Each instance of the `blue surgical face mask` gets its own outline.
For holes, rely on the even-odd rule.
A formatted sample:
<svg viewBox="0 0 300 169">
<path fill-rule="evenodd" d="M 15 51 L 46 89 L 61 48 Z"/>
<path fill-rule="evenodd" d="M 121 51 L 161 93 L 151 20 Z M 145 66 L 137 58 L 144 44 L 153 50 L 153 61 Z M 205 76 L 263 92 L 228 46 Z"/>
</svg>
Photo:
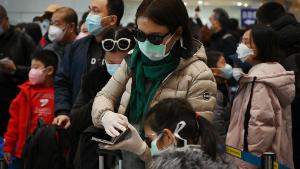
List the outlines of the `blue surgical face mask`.
<svg viewBox="0 0 300 169">
<path fill-rule="evenodd" d="M 86 20 L 85 24 L 86 24 L 88 32 L 95 36 L 100 33 L 103 29 L 102 24 L 101 26 L 102 17 L 98 15 L 94 15 L 90 13 L 87 17 Z"/>
<path fill-rule="evenodd" d="M 174 149 L 175 148 L 177 148 L 177 145 L 176 138 L 182 141 L 183 141 L 183 147 L 181 147 L 181 149 L 187 147 L 187 140 L 182 138 L 178 133 L 184 128 L 186 124 L 185 121 L 182 121 L 178 123 L 176 128 L 174 132 L 174 142 L 167 147 L 162 150 L 159 150 L 157 146 L 157 142 L 162 136 L 162 134 L 159 135 L 156 139 L 151 142 L 151 147 L 150 152 L 151 150 L 151 155 L 154 156 L 158 155 L 163 152 Z"/>
<path fill-rule="evenodd" d="M 116 71 L 117 71 L 120 66 L 120 64 L 110 64 L 106 63 L 106 67 L 108 72 L 112 77 Z"/>
<path fill-rule="evenodd" d="M 4 30 L 2 26 L 0 24 L 0 34 L 1 36 L 4 32 Z"/>
<path fill-rule="evenodd" d="M 138 43 L 139 48 L 144 55 L 148 58 L 153 61 L 158 61 L 163 59 L 169 55 L 169 54 L 170 53 L 166 54 L 166 45 L 162 44 L 158 45 L 155 45 L 150 42 L 147 40 L 146 40 L 143 42 L 137 41 Z"/>
<path fill-rule="evenodd" d="M 223 73 L 222 76 L 226 79 L 230 79 L 232 77 L 233 71 L 232 66 L 228 64 L 226 64 L 224 68 L 221 69 Z"/>
</svg>

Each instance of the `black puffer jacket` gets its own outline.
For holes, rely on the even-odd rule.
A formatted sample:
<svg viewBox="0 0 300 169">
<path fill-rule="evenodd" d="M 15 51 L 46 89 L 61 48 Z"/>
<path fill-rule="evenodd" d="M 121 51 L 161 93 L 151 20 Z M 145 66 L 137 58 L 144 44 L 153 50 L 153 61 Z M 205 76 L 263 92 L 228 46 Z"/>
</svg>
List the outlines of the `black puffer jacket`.
<svg viewBox="0 0 300 169">
<path fill-rule="evenodd" d="M 31 62 L 31 55 L 35 49 L 35 45 L 33 41 L 27 34 L 20 32 L 14 30 L 12 26 L 4 34 L 0 35 L 0 60 L 8 56 L 14 62 L 16 66 L 16 70 L 13 74 L 0 72 L 0 125 L 0 134 L 2 137 L 5 132 L 9 117 L 9 111 L 8 113 L 9 106 L 12 100 L 17 94 L 19 92 L 19 88 L 17 86 L 21 84 L 28 78 L 28 74 Z"/>
<path fill-rule="evenodd" d="M 5 74 L 0 72 L 0 88 L 1 92 L 0 96 L 3 97 L 16 92 L 13 91 L 17 90 L 17 85 L 21 84 L 22 83 L 27 79 L 28 75 L 29 68 L 31 63 L 31 55 L 35 49 L 35 45 L 33 41 L 27 34 L 20 32 L 16 31 L 11 27 L 8 31 L 1 35 L 0 36 L 0 59 L 2 59 L 6 57 L 9 57 L 15 64 L 17 68 L 16 72 L 13 74 Z"/>
<path fill-rule="evenodd" d="M 76 131 L 81 133 L 82 132 L 88 127 L 92 125 L 93 125 L 91 117 L 91 113 L 93 102 L 94 99 L 97 93 L 104 87 L 111 77 L 111 76 L 107 71 L 105 66 L 97 68 L 84 76 L 83 77 L 81 87 L 77 98 L 71 110 L 70 116 L 71 120 L 72 128 Z"/>
<path fill-rule="evenodd" d="M 98 156 L 95 150 L 97 149 L 97 144 L 93 141 L 90 140 L 91 138 L 89 134 L 81 136 L 84 130 L 89 127 L 93 125 L 92 121 L 91 112 L 94 98 L 99 91 L 103 88 L 112 76 L 107 72 L 105 65 L 101 67 L 97 68 L 83 76 L 82 81 L 81 87 L 77 98 L 71 110 L 70 116 L 71 120 L 72 136 L 72 147 L 71 154 L 74 156 L 77 152 L 74 162 L 74 167 L 77 169 L 88 169 L 97 168 L 98 164 Z M 82 142 L 78 145 L 78 142 Z"/>
<path fill-rule="evenodd" d="M 287 14 L 274 21 L 271 25 L 271 27 L 278 33 L 279 37 L 279 42 L 281 47 L 285 53 L 285 56 L 288 56 L 295 53 L 299 53 L 300 51 L 300 26 L 296 19 L 291 15 Z"/>
</svg>

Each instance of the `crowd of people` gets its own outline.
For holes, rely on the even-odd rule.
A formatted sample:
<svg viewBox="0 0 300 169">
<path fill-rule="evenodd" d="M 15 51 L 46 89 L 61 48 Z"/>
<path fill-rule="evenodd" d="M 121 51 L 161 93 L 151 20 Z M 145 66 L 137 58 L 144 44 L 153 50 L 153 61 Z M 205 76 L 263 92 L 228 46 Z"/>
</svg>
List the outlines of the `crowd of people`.
<svg viewBox="0 0 300 169">
<path fill-rule="evenodd" d="M 275 152 L 277 161 L 291 169 L 300 167 L 299 161 L 300 157 L 296 122 L 300 96 L 299 76 L 300 62 L 300 25 L 293 14 L 286 12 L 281 4 L 274 2 L 268 2 L 259 7 L 256 14 L 257 23 L 251 27 L 239 29 L 237 20 L 230 17 L 226 10 L 219 8 L 213 10 L 207 25 L 202 24 L 199 6 L 195 9 L 196 17 L 190 18 L 183 0 L 143 0 L 136 11 L 134 22 L 122 27 L 121 20 L 124 13 L 124 0 L 91 0 L 88 9 L 79 20 L 75 9 L 55 4 L 49 5 L 42 16 L 35 17 L 31 23 L 9 24 L 9 12 L 0 4 L 0 129 L 3 159 L 8 167 L 18 169 L 98 169 L 102 164 L 104 168 L 111 169 L 120 166 L 116 161 L 121 157 L 123 169 L 165 169 L 186 168 L 205 169 L 258 168 L 254 165 L 226 154 L 226 145 L 259 157 L 268 152 Z M 121 138 L 116 142 L 110 143 L 116 138 Z M 99 155 L 104 158 L 99 161 Z"/>
</svg>

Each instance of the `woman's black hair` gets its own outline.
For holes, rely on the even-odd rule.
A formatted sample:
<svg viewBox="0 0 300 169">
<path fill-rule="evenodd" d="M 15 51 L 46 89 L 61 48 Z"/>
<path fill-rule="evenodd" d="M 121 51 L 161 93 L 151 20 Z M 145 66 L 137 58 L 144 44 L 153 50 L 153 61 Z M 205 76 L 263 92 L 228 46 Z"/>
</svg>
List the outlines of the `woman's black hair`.
<svg viewBox="0 0 300 169">
<path fill-rule="evenodd" d="M 171 33 L 175 33 L 177 29 L 181 26 L 182 28 L 182 34 L 181 36 L 183 41 L 183 45 L 186 49 L 187 47 L 186 54 L 187 55 L 183 55 L 180 57 L 187 58 L 188 58 L 192 56 L 193 43 L 191 31 L 189 25 L 188 26 L 189 18 L 188 13 L 184 4 L 182 0 L 143 0 L 139 7 L 138 8 L 136 14 L 136 23 L 138 18 L 142 16 L 150 19 L 157 24 L 162 25 L 167 27 Z"/>
<path fill-rule="evenodd" d="M 132 33 L 128 28 L 120 27 L 111 27 L 109 28 L 108 28 L 103 31 L 102 37 L 103 41 L 105 39 L 110 39 L 117 40 L 121 38 L 126 38 L 130 39 L 130 45 L 129 50 L 134 48 L 135 44 L 135 40 Z M 113 51 L 116 51 L 117 49 L 117 47 L 115 47 Z"/>
<path fill-rule="evenodd" d="M 262 62 L 273 62 L 278 61 L 282 54 L 280 49 L 278 36 L 276 32 L 270 27 L 262 25 L 256 25 L 251 29 L 251 33 L 250 38 L 252 38 L 255 45 L 257 49 L 257 54 L 256 59 L 257 59 Z"/>
<path fill-rule="evenodd" d="M 207 66 L 210 68 L 216 68 L 218 60 L 219 60 L 221 56 L 225 56 L 224 55 L 222 52 L 216 51 L 208 51 L 206 52 L 207 58 Z"/>
<path fill-rule="evenodd" d="M 157 133 L 159 133 L 164 130 L 162 129 L 169 128 L 173 133 L 178 123 L 185 120 L 186 125 L 178 134 L 183 138 L 188 140 L 192 140 L 192 144 L 198 144 L 199 142 L 204 152 L 208 154 L 212 159 L 216 159 L 217 140 L 217 136 L 213 126 L 209 121 L 202 117 L 197 117 L 195 112 L 189 102 L 183 99 L 177 98 L 168 98 L 161 101 L 150 109 L 146 115 L 144 124 L 149 125 L 152 130 Z"/>
</svg>

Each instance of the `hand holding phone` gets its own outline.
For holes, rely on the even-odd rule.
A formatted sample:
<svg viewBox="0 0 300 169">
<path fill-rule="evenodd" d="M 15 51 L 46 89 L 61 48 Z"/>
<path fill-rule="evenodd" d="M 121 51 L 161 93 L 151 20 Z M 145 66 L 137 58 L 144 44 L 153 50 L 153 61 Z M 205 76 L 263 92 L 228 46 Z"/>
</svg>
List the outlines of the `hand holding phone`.
<svg viewBox="0 0 300 169">
<path fill-rule="evenodd" d="M 100 143 L 109 145 L 113 145 L 122 141 L 127 137 L 130 132 L 130 129 L 128 128 L 118 136 L 116 137 L 109 137 L 109 136 L 105 138 L 101 138 L 100 140 L 100 138 L 92 137 L 92 139 L 90 140 L 96 141 Z"/>
<path fill-rule="evenodd" d="M 109 150 L 123 150 L 131 152 L 135 154 L 140 155 L 144 153 L 147 147 L 146 143 L 144 142 L 140 136 L 138 131 L 130 124 L 128 124 L 128 127 L 130 131 L 130 136 L 127 137 L 130 137 L 122 141 L 119 141 L 112 145 L 108 144 L 107 144 L 102 148 Z"/>
</svg>

